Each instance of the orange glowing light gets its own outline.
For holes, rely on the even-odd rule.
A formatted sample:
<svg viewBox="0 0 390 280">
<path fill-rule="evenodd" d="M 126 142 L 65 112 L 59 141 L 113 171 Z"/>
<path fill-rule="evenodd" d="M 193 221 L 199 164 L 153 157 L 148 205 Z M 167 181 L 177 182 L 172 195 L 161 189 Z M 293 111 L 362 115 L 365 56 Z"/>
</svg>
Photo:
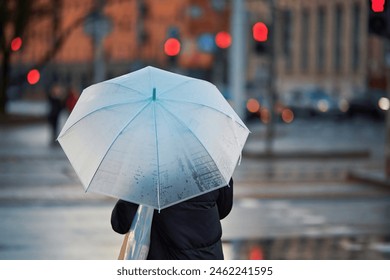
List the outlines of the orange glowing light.
<svg viewBox="0 0 390 280">
<path fill-rule="evenodd" d="M 250 250 L 249 259 L 252 260 L 264 260 L 264 253 L 261 247 L 256 246 L 254 247 Z"/>
<path fill-rule="evenodd" d="M 167 39 L 164 45 L 164 51 L 166 55 L 171 56 L 175 56 L 179 54 L 180 53 L 181 45 L 178 39 L 174 38 L 171 38 Z"/>
<path fill-rule="evenodd" d="M 260 106 L 259 102 L 255 99 L 253 98 L 249 98 L 251 99 L 248 99 L 246 106 L 248 111 L 251 113 L 255 113 L 259 111 L 260 110 Z"/>
<path fill-rule="evenodd" d="M 269 110 L 265 108 L 264 108 L 262 109 L 261 110 L 261 121 L 266 124 L 270 122 L 271 118 L 271 116 Z"/>
<path fill-rule="evenodd" d="M 288 109 L 284 109 L 282 112 L 281 116 L 283 121 L 286 123 L 291 123 L 294 119 L 294 114 L 292 110 Z"/>
<path fill-rule="evenodd" d="M 33 69 L 29 71 L 27 75 L 27 80 L 30 85 L 33 85 L 39 82 L 40 78 L 40 73 L 37 69 Z"/>
<path fill-rule="evenodd" d="M 220 48 L 225 49 L 229 47 L 230 47 L 231 43 L 232 43 L 232 39 L 231 35 L 227 32 L 225 31 L 221 31 L 216 34 L 215 41 L 216 45 Z"/>
<path fill-rule="evenodd" d="M 11 50 L 13 51 L 17 51 L 21 48 L 22 44 L 22 39 L 19 37 L 14 38 L 11 42 Z"/>
</svg>

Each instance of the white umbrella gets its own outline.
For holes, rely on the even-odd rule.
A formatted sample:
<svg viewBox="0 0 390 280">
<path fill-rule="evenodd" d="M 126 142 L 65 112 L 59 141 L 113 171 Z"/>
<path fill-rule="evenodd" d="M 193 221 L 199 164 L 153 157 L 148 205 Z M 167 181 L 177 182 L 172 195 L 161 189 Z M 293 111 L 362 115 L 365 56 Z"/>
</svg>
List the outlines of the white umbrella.
<svg viewBox="0 0 390 280">
<path fill-rule="evenodd" d="M 86 190 L 101 193 L 135 203 L 152 207 L 159 210 L 182 201 L 227 185 L 240 158 L 241 152 L 249 133 L 247 128 L 214 85 L 209 82 L 176 74 L 152 67 L 147 67 L 140 70 L 93 85 L 85 89 L 59 135 L 58 140 Z"/>
</svg>

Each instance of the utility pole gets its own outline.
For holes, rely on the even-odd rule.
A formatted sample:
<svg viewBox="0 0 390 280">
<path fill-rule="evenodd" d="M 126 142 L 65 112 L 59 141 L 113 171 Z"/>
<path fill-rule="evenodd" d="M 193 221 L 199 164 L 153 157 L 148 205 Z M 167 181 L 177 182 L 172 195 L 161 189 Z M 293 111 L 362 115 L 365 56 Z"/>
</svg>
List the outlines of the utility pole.
<svg viewBox="0 0 390 280">
<path fill-rule="evenodd" d="M 275 131 L 275 126 L 276 116 L 275 112 L 276 90 L 276 71 L 275 58 L 276 60 L 275 49 L 276 45 L 275 42 L 276 38 L 275 34 L 276 28 L 276 9 L 275 5 L 274 0 L 268 0 L 269 5 L 269 9 L 271 16 L 271 20 L 269 25 L 268 46 L 268 93 L 269 111 L 270 117 L 266 128 L 265 151 L 266 155 L 271 155 L 273 152 L 273 143 Z"/>
<path fill-rule="evenodd" d="M 390 110 L 386 110 L 386 124 L 385 155 L 385 177 L 386 179 L 390 179 Z M 385 57 L 386 77 L 386 81 L 387 97 L 390 101 L 390 38 L 384 38 L 385 42 Z"/>
<path fill-rule="evenodd" d="M 92 37 L 93 45 L 94 49 L 93 70 L 94 77 L 93 80 L 94 83 L 102 82 L 106 77 L 106 65 L 104 57 L 104 48 L 103 41 L 106 36 L 111 32 L 112 26 L 111 20 L 106 16 L 103 13 L 104 0 L 96 0 L 96 8 L 88 17 L 84 25 L 84 31 Z"/>
<path fill-rule="evenodd" d="M 370 3 L 368 18 L 368 30 L 369 34 L 374 34 L 378 36 L 384 40 L 383 42 L 385 54 L 385 70 L 386 84 L 387 96 L 390 100 L 390 33 L 390 5 L 389 1 L 375 1 L 371 0 Z M 385 178 L 390 180 L 390 110 L 387 110 L 386 115 L 385 152 Z"/>
<path fill-rule="evenodd" d="M 233 106 L 236 112 L 240 118 L 244 118 L 244 107 L 245 81 L 245 73 L 246 73 L 244 65 L 245 65 L 245 44 L 246 40 L 245 35 L 245 31 L 244 12 L 245 14 L 244 3 L 246 1 L 240 0 L 232 0 L 231 28 L 232 40 L 232 44 L 229 50 L 229 73 L 230 89 L 232 94 L 233 102 L 234 102 Z"/>
</svg>

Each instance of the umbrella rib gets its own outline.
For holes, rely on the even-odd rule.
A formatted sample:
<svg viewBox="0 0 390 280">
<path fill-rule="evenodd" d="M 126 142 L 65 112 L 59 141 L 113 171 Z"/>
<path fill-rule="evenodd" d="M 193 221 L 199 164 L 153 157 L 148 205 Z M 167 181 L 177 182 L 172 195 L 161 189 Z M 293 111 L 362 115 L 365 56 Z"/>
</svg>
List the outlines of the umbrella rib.
<svg viewBox="0 0 390 280">
<path fill-rule="evenodd" d="M 138 111 L 136 115 L 133 116 L 119 132 L 114 139 L 107 149 L 107 150 L 101 160 L 98 167 L 96 169 L 86 189 L 85 188 L 85 192 L 87 192 L 89 188 L 101 165 L 111 148 L 123 131 L 125 129 L 131 124 L 133 120 L 137 117 L 144 111 L 147 106 L 149 106 L 152 101 L 151 101 L 146 104 Z"/>
<path fill-rule="evenodd" d="M 209 156 L 213 163 L 218 167 L 218 166 L 214 159 L 210 154 L 208 150 L 206 148 L 202 142 L 197 136 L 189 127 L 185 125 L 183 121 L 168 109 L 163 105 L 164 104 L 159 103 L 163 109 L 169 113 L 169 114 L 173 116 L 173 118 L 177 120 L 177 122 L 189 131 L 202 146 L 206 152 Z"/>
<path fill-rule="evenodd" d="M 221 113 L 227 117 L 228 117 L 238 124 L 240 126 L 246 130 L 248 129 L 240 123 L 235 120 L 232 116 L 228 115 L 224 112 L 208 105 L 195 102 L 191 101 L 181 100 L 170 99 L 164 98 L 163 100 L 165 101 L 177 103 L 188 103 L 200 106 L 206 107 L 213 110 L 218 112 Z"/>
<path fill-rule="evenodd" d="M 157 157 L 156 156 L 157 164 L 157 191 L 157 200 L 158 208 L 159 212 L 161 210 L 160 201 L 160 166 L 159 153 L 158 136 L 157 121 L 156 116 L 156 112 L 155 108 L 156 106 L 156 102 L 153 102 L 153 116 L 154 120 L 155 136 L 156 151 Z"/>
<path fill-rule="evenodd" d="M 170 88 L 165 90 L 166 91 L 163 91 L 158 95 L 161 96 L 166 93 L 174 89 L 176 89 L 176 88 L 188 83 L 196 81 L 195 79 L 189 79 L 191 80 L 187 80 L 183 82 L 173 86 L 173 87 Z"/>
<path fill-rule="evenodd" d="M 143 100 L 138 100 L 135 102 L 127 102 L 114 104 L 102 107 L 95 109 L 82 117 L 75 122 L 68 128 L 67 129 L 63 134 L 64 134 L 73 127 L 80 122 L 80 121 L 94 113 L 103 109 L 118 107 L 124 105 L 137 103 L 137 102 L 141 103 L 146 101 L 150 98 L 147 98 Z"/>
<path fill-rule="evenodd" d="M 112 82 L 104 82 L 104 84 L 111 84 L 131 90 L 145 97 L 147 96 L 142 92 L 132 88 L 125 86 L 124 85 Z"/>
<path fill-rule="evenodd" d="M 157 166 L 157 184 L 156 182 L 157 188 L 156 190 L 157 194 L 157 204 L 159 212 L 160 212 L 161 208 L 160 201 L 160 164 L 159 155 L 158 134 L 157 124 L 156 111 L 156 94 L 154 85 L 150 68 L 149 67 L 148 75 L 149 73 L 150 86 L 151 84 L 154 90 L 152 99 L 153 105 L 153 116 L 154 120 L 155 136 L 156 152 L 157 158 L 156 156 Z"/>
</svg>

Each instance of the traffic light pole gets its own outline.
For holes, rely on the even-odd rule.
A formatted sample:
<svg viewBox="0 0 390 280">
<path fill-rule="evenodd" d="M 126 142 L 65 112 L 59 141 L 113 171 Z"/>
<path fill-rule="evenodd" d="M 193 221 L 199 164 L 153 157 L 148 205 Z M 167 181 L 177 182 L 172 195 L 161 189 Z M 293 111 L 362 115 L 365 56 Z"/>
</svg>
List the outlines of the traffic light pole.
<svg viewBox="0 0 390 280">
<path fill-rule="evenodd" d="M 276 84 L 275 57 L 275 48 L 276 46 L 275 41 L 276 37 L 275 35 L 276 27 L 275 29 L 276 21 L 276 12 L 274 0 L 269 0 L 269 9 L 271 16 L 271 21 L 269 26 L 268 47 L 268 56 L 269 60 L 268 65 L 268 90 L 269 112 L 270 116 L 269 121 L 266 128 L 265 151 L 266 155 L 271 155 L 273 152 L 273 144 L 275 128 L 276 117 L 275 110 L 276 88 Z"/>
<path fill-rule="evenodd" d="M 369 3 L 368 26 L 368 30 L 369 34 L 374 34 L 381 37 L 384 41 L 385 53 L 385 66 L 386 84 L 387 96 L 390 100 L 390 7 L 389 0 L 385 1 L 378 1 L 371 0 Z M 390 178 L 390 110 L 387 110 L 385 118 L 385 127 L 386 125 L 384 155 L 385 159 L 384 165 L 385 165 L 384 169 L 385 177 L 388 181 Z"/>
<path fill-rule="evenodd" d="M 386 179 L 390 179 L 390 110 L 387 110 L 386 115 L 386 129 L 385 150 L 385 175 Z M 385 38 L 385 51 L 386 59 L 385 63 L 386 67 L 386 72 L 387 80 L 386 78 L 387 90 L 387 96 L 390 101 L 390 38 Z"/>
<path fill-rule="evenodd" d="M 111 20 L 106 16 L 104 15 L 103 11 L 104 1 L 100 0 L 96 0 L 96 8 L 88 17 L 84 24 L 84 31 L 92 37 L 94 51 L 93 56 L 93 82 L 96 83 L 100 82 L 104 80 L 106 76 L 106 65 L 104 57 L 104 50 L 103 39 L 111 32 L 112 26 Z"/>
<path fill-rule="evenodd" d="M 244 45 L 245 41 L 244 18 L 244 1 L 240 0 L 232 0 L 231 30 L 232 38 L 233 38 L 231 47 L 229 49 L 229 73 L 230 87 L 232 95 L 233 102 L 233 106 L 237 114 L 242 118 L 244 117 L 244 107 L 245 81 L 245 74 L 246 72 L 244 67 L 245 59 L 245 50 Z"/>
</svg>

